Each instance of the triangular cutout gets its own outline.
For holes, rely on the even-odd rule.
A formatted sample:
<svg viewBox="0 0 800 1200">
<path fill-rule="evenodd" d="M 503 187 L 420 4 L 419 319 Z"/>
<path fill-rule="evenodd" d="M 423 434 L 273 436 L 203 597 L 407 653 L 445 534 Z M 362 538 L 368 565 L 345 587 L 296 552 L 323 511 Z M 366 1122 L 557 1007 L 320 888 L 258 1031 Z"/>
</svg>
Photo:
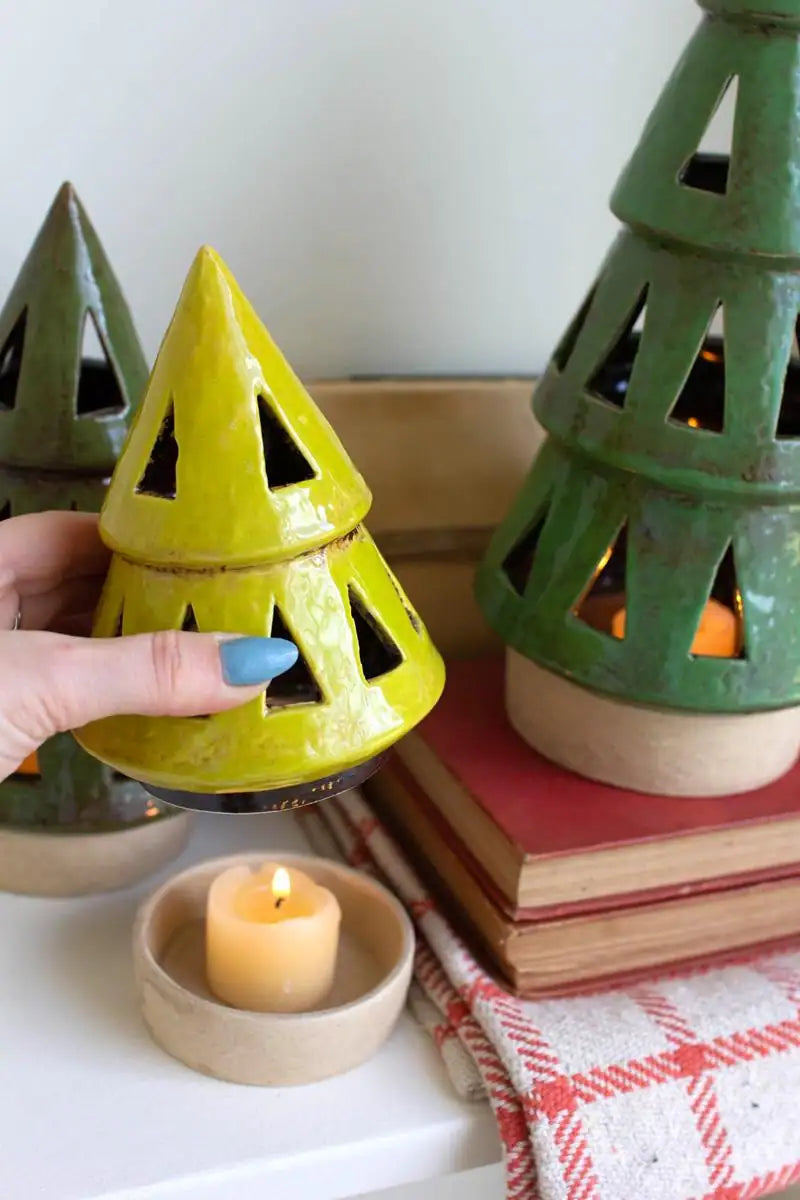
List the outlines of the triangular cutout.
<svg viewBox="0 0 800 1200">
<path fill-rule="evenodd" d="M 508 552 L 502 562 L 502 570 L 513 589 L 520 597 L 524 596 L 525 591 L 533 564 L 540 536 L 548 515 L 549 503 L 540 510 L 535 518 Z"/>
<path fill-rule="evenodd" d="M 795 329 L 790 358 L 785 376 L 776 432 L 776 437 L 780 439 L 800 439 L 800 318 L 795 322 Z"/>
<path fill-rule="evenodd" d="M 196 617 L 192 605 L 188 604 L 185 610 L 181 625 L 181 632 L 199 632 Z M 189 719 L 194 720 L 209 720 L 212 714 L 195 714 Z"/>
<path fill-rule="evenodd" d="M 100 333 L 96 317 L 92 309 L 88 307 L 84 314 L 81 354 L 81 359 L 85 361 L 105 361 L 107 357 L 105 346 Z"/>
<path fill-rule="evenodd" d="M 584 591 L 574 607 L 574 613 L 579 619 L 600 632 L 610 633 L 621 640 L 625 635 L 627 548 L 627 524 L 623 524 L 616 537 L 601 557 Z"/>
<path fill-rule="evenodd" d="M 18 778 L 35 779 L 41 777 L 41 771 L 38 758 L 38 754 L 35 750 L 19 765 L 13 775 L 13 777 Z"/>
<path fill-rule="evenodd" d="M 590 392 L 615 407 L 624 408 L 634 362 L 638 352 L 641 333 L 644 327 L 648 289 L 647 284 L 639 294 L 616 340 L 590 378 L 587 387 Z"/>
<path fill-rule="evenodd" d="M 17 386 L 23 355 L 27 315 L 27 309 L 23 309 L 0 350 L 0 411 L 11 411 L 15 408 Z"/>
<path fill-rule="evenodd" d="M 274 679 L 266 690 L 265 701 L 267 711 L 275 708 L 301 704 L 321 703 L 323 699 L 322 692 L 313 675 L 301 651 L 297 660 L 290 669 Z M 276 603 L 274 607 L 270 637 L 298 642 L 287 626 Z"/>
<path fill-rule="evenodd" d="M 185 611 L 181 626 L 181 630 L 185 632 L 198 632 L 198 627 L 196 617 L 192 605 L 188 604 Z"/>
<path fill-rule="evenodd" d="M 174 500 L 176 496 L 176 474 L 179 449 L 175 436 L 174 425 L 174 408 L 171 401 L 163 421 L 144 472 L 136 488 L 136 493 L 149 495 L 164 499 Z"/>
<path fill-rule="evenodd" d="M 731 659 L 742 659 L 746 658 L 742 597 L 739 587 L 732 545 L 729 544 L 716 572 L 708 601 L 705 606 L 691 646 L 692 657 L 717 657 Z"/>
<path fill-rule="evenodd" d="M 373 614 L 369 611 L 361 598 L 353 588 L 348 587 L 348 597 L 358 645 L 358 652 L 364 678 L 368 682 L 385 675 L 398 667 L 403 662 L 403 655 L 388 633 Z"/>
<path fill-rule="evenodd" d="M 387 570 L 387 574 L 391 584 L 399 599 L 414 630 L 417 634 L 421 634 L 422 630 L 422 624 L 420 619 L 406 600 L 397 580 L 391 572 Z"/>
<path fill-rule="evenodd" d="M 724 429 L 725 405 L 725 367 L 723 338 L 707 336 L 668 416 L 670 422 L 715 433 L 722 433 Z M 722 305 L 719 303 L 709 328 L 714 329 L 722 312 Z"/>
<path fill-rule="evenodd" d="M 723 195 L 727 192 L 735 115 L 738 93 L 738 76 L 734 75 L 726 80 L 720 92 L 696 151 L 683 165 L 678 176 L 679 183 L 689 188 L 715 194 Z"/>
<path fill-rule="evenodd" d="M 195 613 L 191 604 L 187 604 L 181 624 L 181 632 L 199 632 Z M 196 714 L 189 719 L 194 720 L 209 720 L 212 714 Z"/>
<path fill-rule="evenodd" d="M 314 479 L 317 475 L 272 407 L 263 396 L 258 395 L 258 408 L 265 466 L 269 489 L 275 490 Z"/>
<path fill-rule="evenodd" d="M 0 508 L 0 521 L 6 520 L 12 516 L 12 509 L 10 500 L 7 500 Z"/>
<path fill-rule="evenodd" d="M 553 356 L 553 360 L 559 371 L 563 372 L 571 357 L 580 334 L 583 328 L 595 295 L 596 285 L 589 292 L 562 338 Z"/>
<path fill-rule="evenodd" d="M 107 351 L 98 327 L 95 316 L 91 309 L 87 309 L 84 322 L 80 367 L 76 398 L 76 414 L 79 418 L 118 415 L 125 412 L 127 405 L 116 371 Z"/>
</svg>

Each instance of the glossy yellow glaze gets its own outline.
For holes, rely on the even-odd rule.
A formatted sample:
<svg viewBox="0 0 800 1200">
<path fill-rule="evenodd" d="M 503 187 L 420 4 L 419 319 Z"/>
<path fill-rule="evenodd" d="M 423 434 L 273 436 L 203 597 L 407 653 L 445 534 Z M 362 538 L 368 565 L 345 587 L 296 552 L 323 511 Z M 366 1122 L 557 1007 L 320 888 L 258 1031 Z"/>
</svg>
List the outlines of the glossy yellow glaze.
<svg viewBox="0 0 800 1200">
<path fill-rule="evenodd" d="M 336 436 L 280 352 L 228 270 L 212 249 L 203 247 L 193 263 L 121 455 L 102 513 L 102 534 L 109 545 L 142 562 L 184 565 L 247 565 L 285 559 L 349 531 L 365 516 L 371 504 L 370 492 Z M 317 475 L 312 480 L 270 491 L 264 462 L 258 408 L 259 394 L 269 404 Z M 136 492 L 170 404 L 173 408 L 175 436 L 178 448 L 176 498 L 170 500 Z"/>
<path fill-rule="evenodd" d="M 270 709 L 262 697 L 234 711 L 204 718 L 113 717 L 78 730 L 77 738 L 89 752 L 123 772 L 156 785 L 197 791 L 256 790 L 315 780 L 362 762 L 388 747 L 425 716 L 440 695 L 444 680 L 443 662 L 368 534 L 362 528 L 356 535 L 284 564 L 229 573 L 172 572 L 151 569 L 114 557 L 98 613 L 95 632 L 99 636 L 112 636 L 122 611 L 124 634 L 180 627 L 187 605 L 191 604 L 200 630 L 264 635 L 270 631 L 273 607 L 276 602 L 323 695 L 323 701 Z M 348 586 L 353 588 L 404 656 L 400 666 L 367 684 L 359 663 L 358 646 L 348 598 Z"/>
<path fill-rule="evenodd" d="M 162 347 L 138 418 L 116 469 L 101 518 L 101 533 L 115 551 L 95 622 L 95 637 L 123 634 L 181 628 L 190 605 L 199 631 L 270 635 L 276 605 L 322 697 L 275 706 L 273 691 L 233 711 L 201 718 L 114 717 L 87 726 L 75 735 L 88 752 L 126 774 L 152 785 L 199 792 L 263 790 L 315 781 L 361 763 L 389 747 L 431 711 L 444 686 L 444 665 L 416 613 L 361 523 L 370 501 L 369 493 L 335 437 L 280 355 L 227 271 L 213 252 L 203 249 L 195 262 Z M 287 431 L 317 471 L 315 479 L 269 491 L 256 399 L 259 392 L 275 405 Z M 170 401 L 173 405 L 178 452 L 175 500 L 135 493 Z M 386 671 L 366 679 L 351 604 L 353 594 L 395 653 Z"/>
</svg>

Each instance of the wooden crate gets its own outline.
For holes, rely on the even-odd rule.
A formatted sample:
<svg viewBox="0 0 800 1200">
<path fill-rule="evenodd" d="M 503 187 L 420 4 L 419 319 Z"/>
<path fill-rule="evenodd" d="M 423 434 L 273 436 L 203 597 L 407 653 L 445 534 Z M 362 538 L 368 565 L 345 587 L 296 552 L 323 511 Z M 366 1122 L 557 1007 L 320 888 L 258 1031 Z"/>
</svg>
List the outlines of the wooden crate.
<svg viewBox="0 0 800 1200">
<path fill-rule="evenodd" d="M 530 410 L 533 381 L 527 378 L 399 378 L 391 379 L 322 380 L 308 384 L 309 391 L 325 413 L 373 491 L 374 503 L 365 523 L 419 611 L 441 651 L 448 657 L 463 657 L 499 648 L 499 641 L 486 626 L 471 593 L 474 572 L 495 526 L 501 521 L 526 476 L 543 435 Z"/>
</svg>

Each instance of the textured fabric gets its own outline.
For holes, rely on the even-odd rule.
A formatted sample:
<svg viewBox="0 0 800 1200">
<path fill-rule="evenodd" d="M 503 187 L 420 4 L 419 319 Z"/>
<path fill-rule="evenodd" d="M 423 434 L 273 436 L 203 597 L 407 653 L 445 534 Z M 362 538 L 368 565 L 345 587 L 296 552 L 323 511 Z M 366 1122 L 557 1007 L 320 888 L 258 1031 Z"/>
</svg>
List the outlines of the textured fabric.
<svg viewBox="0 0 800 1200">
<path fill-rule="evenodd" d="M 800 1179 L 800 1125 L 795 1112 L 800 1085 L 800 952 L 740 959 L 735 965 L 666 976 L 649 983 L 587 996 L 525 1003 L 510 996 L 484 972 L 438 910 L 435 903 L 358 792 L 327 801 L 319 812 L 352 864 L 378 870 L 404 902 L 416 923 L 419 943 L 415 978 L 479 1069 L 494 1110 L 502 1142 L 509 1200 L 749 1200 L 773 1193 Z"/>
<path fill-rule="evenodd" d="M 431 1036 L 441 1055 L 445 1069 L 456 1092 L 462 1099 L 472 1102 L 486 1102 L 487 1088 L 472 1056 L 462 1043 L 450 1016 L 451 1007 L 459 998 L 447 980 L 424 939 L 418 937 L 415 949 L 414 978 L 409 991 L 408 1006 L 411 1013 L 424 1030 Z M 307 839 L 317 854 L 334 859 L 340 858 L 374 875 L 380 875 L 352 827 L 333 807 L 316 805 L 299 811 Z M 322 817 L 323 807 L 330 821 Z"/>
<path fill-rule="evenodd" d="M 457 1031 L 446 1013 L 441 1010 L 433 998 L 431 992 L 427 993 L 416 979 L 410 986 L 408 1001 L 409 1010 L 425 1031 L 431 1036 L 440 1052 L 445 1068 L 455 1090 L 459 1097 L 470 1102 L 486 1102 L 487 1091 L 477 1066 L 460 1042 Z M 423 959 L 426 954 L 435 970 L 435 962 L 426 946 L 417 956 L 416 973 L 418 979 L 425 968 Z"/>
</svg>

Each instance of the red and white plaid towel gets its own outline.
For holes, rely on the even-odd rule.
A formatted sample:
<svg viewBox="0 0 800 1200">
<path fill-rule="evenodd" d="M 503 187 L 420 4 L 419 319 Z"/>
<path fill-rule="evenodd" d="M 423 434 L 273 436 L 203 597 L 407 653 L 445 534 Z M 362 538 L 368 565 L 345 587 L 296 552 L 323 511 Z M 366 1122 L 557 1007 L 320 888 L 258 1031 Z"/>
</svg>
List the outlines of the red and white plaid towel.
<svg viewBox="0 0 800 1200">
<path fill-rule="evenodd" d="M 305 819 L 309 833 L 323 822 L 351 864 L 380 873 L 409 909 L 419 932 L 415 982 L 441 1016 L 438 1024 L 423 1020 L 442 1049 L 457 1040 L 479 1072 L 495 1113 L 503 1146 L 508 1200 L 748 1200 L 773 1193 L 800 1179 L 800 1124 L 795 1107 L 800 1097 L 800 952 L 754 957 L 723 968 L 696 971 L 590 996 L 524 1003 L 508 995 L 477 964 L 359 793 L 352 792 L 328 801 Z M 463 1095 L 479 1091 L 474 1075 L 470 1084 L 454 1080 Z M 461 1070 L 467 1058 L 460 1052 L 445 1065 Z"/>
</svg>

